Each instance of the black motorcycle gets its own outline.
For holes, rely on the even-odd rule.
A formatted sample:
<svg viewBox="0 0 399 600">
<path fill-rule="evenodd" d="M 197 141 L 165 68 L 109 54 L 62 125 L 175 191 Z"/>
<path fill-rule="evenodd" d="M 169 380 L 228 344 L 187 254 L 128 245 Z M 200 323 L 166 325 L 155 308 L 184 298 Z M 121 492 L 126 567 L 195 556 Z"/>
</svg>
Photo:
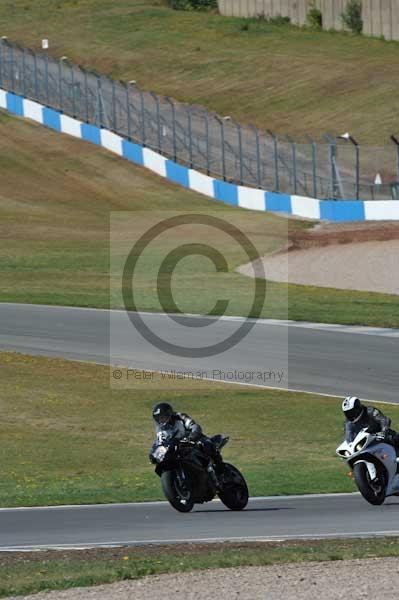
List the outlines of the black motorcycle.
<svg viewBox="0 0 399 600">
<path fill-rule="evenodd" d="M 243 510 L 247 504 L 249 496 L 247 485 L 239 470 L 229 463 L 223 463 L 222 468 L 216 477 L 210 458 L 201 450 L 201 445 L 184 439 L 178 440 L 172 437 L 171 439 L 156 440 L 150 452 L 150 461 L 156 465 L 155 471 L 160 478 L 165 496 L 173 508 L 181 512 L 190 512 L 195 503 L 203 503 L 213 500 L 217 494 L 225 506 L 232 510 Z M 219 451 L 227 444 L 229 438 L 222 435 L 217 435 L 210 438 Z"/>
</svg>

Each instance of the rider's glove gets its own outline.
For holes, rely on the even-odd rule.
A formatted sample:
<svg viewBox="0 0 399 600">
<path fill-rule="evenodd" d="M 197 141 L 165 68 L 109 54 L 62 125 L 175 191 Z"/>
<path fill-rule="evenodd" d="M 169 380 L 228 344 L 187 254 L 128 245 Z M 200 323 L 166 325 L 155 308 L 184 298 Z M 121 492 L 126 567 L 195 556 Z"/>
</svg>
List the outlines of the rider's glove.
<svg viewBox="0 0 399 600">
<path fill-rule="evenodd" d="M 385 431 L 381 431 L 376 434 L 376 439 L 379 441 L 383 441 L 385 440 L 387 436 L 387 432 Z"/>
</svg>

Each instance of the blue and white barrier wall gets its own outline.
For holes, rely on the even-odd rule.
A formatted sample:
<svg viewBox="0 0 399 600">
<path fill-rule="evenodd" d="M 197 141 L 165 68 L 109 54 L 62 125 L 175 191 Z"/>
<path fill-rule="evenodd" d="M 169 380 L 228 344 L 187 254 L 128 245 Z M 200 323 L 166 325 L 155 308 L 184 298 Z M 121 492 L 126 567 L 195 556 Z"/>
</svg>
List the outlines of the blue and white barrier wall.
<svg viewBox="0 0 399 600">
<path fill-rule="evenodd" d="M 99 145 L 136 164 L 143 166 L 177 184 L 228 204 L 254 210 L 282 213 L 311 219 L 341 222 L 375 220 L 399 220 L 399 201 L 391 200 L 383 201 L 321 200 L 305 197 L 270 192 L 229 183 L 207 176 L 199 172 L 176 163 L 153 151 L 129 141 L 110 131 L 80 121 L 15 94 L 0 89 L 0 107 L 15 115 L 25 117 L 42 124 L 50 128 Z"/>
</svg>

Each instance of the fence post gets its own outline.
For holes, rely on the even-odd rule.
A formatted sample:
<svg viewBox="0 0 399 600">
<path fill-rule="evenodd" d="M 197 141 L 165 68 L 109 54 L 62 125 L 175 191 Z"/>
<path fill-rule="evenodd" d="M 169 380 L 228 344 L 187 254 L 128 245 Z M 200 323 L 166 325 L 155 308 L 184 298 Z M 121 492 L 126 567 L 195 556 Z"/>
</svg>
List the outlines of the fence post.
<svg viewBox="0 0 399 600">
<path fill-rule="evenodd" d="M 354 147 L 355 149 L 355 190 L 356 200 L 358 200 L 360 195 L 360 148 L 358 143 L 354 137 L 348 133 L 338 136 L 341 139 L 345 140 L 347 143 L 349 140 Z"/>
<path fill-rule="evenodd" d="M 10 51 L 10 56 L 11 76 L 11 88 L 12 92 L 15 92 L 15 87 L 14 83 L 15 81 L 14 62 L 14 49 L 12 45 L 9 45 Z"/>
<path fill-rule="evenodd" d="M 355 149 L 355 188 L 356 200 L 359 200 L 360 192 L 360 148 L 358 143 L 354 137 L 349 134 L 346 139 L 351 142 Z"/>
<path fill-rule="evenodd" d="M 337 197 L 336 190 L 337 192 L 336 183 L 335 162 L 334 163 L 336 156 L 336 144 L 330 141 L 330 150 L 331 172 L 331 183 L 332 195 L 334 199 L 338 199 L 335 197 Z"/>
<path fill-rule="evenodd" d="M 188 127 L 189 147 L 189 164 L 190 168 L 193 168 L 193 153 L 192 132 L 192 119 L 190 106 L 187 107 L 188 119 Z"/>
<path fill-rule="evenodd" d="M 107 107 L 104 103 L 102 92 L 102 80 L 103 76 L 97 72 L 93 71 L 93 75 L 97 77 L 97 98 L 98 112 L 96 109 L 96 115 L 99 114 L 99 128 L 110 128 L 110 123 L 107 111 Z"/>
<path fill-rule="evenodd" d="M 224 124 L 224 120 L 222 119 L 217 115 L 215 115 L 215 119 L 220 125 L 221 136 L 222 166 L 222 173 L 223 181 L 226 181 L 226 171 L 225 150 L 225 139 Z"/>
<path fill-rule="evenodd" d="M 60 111 L 63 112 L 63 96 L 62 77 L 62 73 L 63 61 L 61 57 L 58 62 L 58 66 L 59 84 L 59 93 L 60 107 Z"/>
<path fill-rule="evenodd" d="M 339 190 L 337 183 L 336 176 L 336 171 L 335 164 L 336 160 L 337 152 L 336 140 L 327 134 L 325 137 L 329 143 L 330 155 L 331 180 L 332 199 L 337 199 L 338 194 Z"/>
<path fill-rule="evenodd" d="M 158 147 L 160 154 L 162 151 L 162 140 L 161 129 L 160 108 L 160 103 L 159 98 L 155 93 L 151 91 L 150 93 L 152 97 L 154 100 L 156 107 L 156 111 L 157 131 L 157 135 Z"/>
<path fill-rule="evenodd" d="M 70 65 L 71 69 L 71 78 L 72 98 L 72 114 L 75 119 L 76 116 L 76 111 L 75 92 L 75 75 L 74 70 L 75 68 L 73 64 Z"/>
<path fill-rule="evenodd" d="M 25 48 L 22 48 L 22 88 L 23 96 L 26 97 L 26 61 Z"/>
<path fill-rule="evenodd" d="M 311 145 L 312 151 L 312 170 L 313 190 L 313 194 L 314 198 L 317 198 L 317 145 L 315 141 L 307 134 L 306 133 L 306 138 L 307 138 Z"/>
<path fill-rule="evenodd" d="M 89 120 L 89 98 L 88 81 L 88 77 L 87 70 L 83 68 L 82 70 L 84 75 L 84 80 L 85 92 L 84 90 L 85 96 L 85 119 L 87 123 Z"/>
<path fill-rule="evenodd" d="M 393 133 L 390 137 L 391 141 L 395 144 L 396 148 L 397 160 L 397 181 L 399 181 L 399 140 Z"/>
<path fill-rule="evenodd" d="M 101 76 L 97 74 L 96 73 L 97 81 L 97 92 L 98 112 L 99 126 L 102 127 L 102 121 L 103 123 L 102 116 L 103 109 L 102 104 L 102 99 L 101 80 Z"/>
<path fill-rule="evenodd" d="M 354 140 L 355 151 L 356 155 L 356 200 L 359 200 L 360 194 L 360 147 L 358 143 Z"/>
<path fill-rule="evenodd" d="M 243 185 L 243 164 L 242 143 L 242 134 L 241 127 L 239 123 L 235 123 L 237 128 L 238 134 L 238 147 L 239 151 L 240 171 L 240 185 Z"/>
<path fill-rule="evenodd" d="M 205 119 L 205 125 L 206 147 L 206 168 L 207 174 L 209 177 L 210 173 L 210 149 L 209 128 L 209 116 L 207 111 L 204 111 Z"/>
<path fill-rule="evenodd" d="M 115 82 L 116 81 L 112 80 L 112 95 L 113 115 L 113 129 L 115 133 L 117 129 L 117 122 L 116 103 L 116 95 Z"/>
<path fill-rule="evenodd" d="M 130 101 L 129 88 L 129 84 L 127 83 L 125 84 L 126 98 L 126 106 L 127 122 L 127 126 L 128 138 L 131 142 L 132 137 L 131 134 L 131 118 Z"/>
<path fill-rule="evenodd" d="M 297 171 L 296 149 L 296 145 L 295 143 L 290 136 L 287 135 L 287 139 L 291 145 L 292 153 L 293 170 L 294 188 L 294 194 L 296 195 L 298 190 Z"/>
<path fill-rule="evenodd" d="M 173 158 L 174 162 L 176 162 L 177 156 L 176 135 L 176 128 L 175 109 L 175 105 L 173 101 L 168 97 L 165 98 L 170 105 L 172 109 L 172 134 L 173 154 Z"/>
<path fill-rule="evenodd" d="M 3 42 L 4 42 L 3 38 L 0 38 L 0 84 L 3 88 L 3 47 Z"/>
<path fill-rule="evenodd" d="M 38 101 L 39 101 L 38 81 L 37 61 L 37 56 L 35 52 L 33 52 L 34 64 L 34 71 L 35 91 L 35 100 Z"/>
<path fill-rule="evenodd" d="M 49 105 L 49 79 L 48 60 L 48 54 L 46 50 L 45 55 L 45 75 L 46 95 L 46 104 Z"/>
<path fill-rule="evenodd" d="M 257 174 L 257 184 L 259 189 L 261 189 L 262 185 L 261 169 L 260 150 L 260 145 L 259 132 L 257 128 L 251 124 L 250 128 L 254 131 L 255 136 L 256 148 L 256 152 Z"/>
<path fill-rule="evenodd" d="M 141 121 L 141 131 L 142 145 L 145 146 L 146 137 L 145 124 L 145 117 L 144 100 L 143 93 L 141 89 L 136 86 L 136 90 L 137 90 L 140 96 L 140 101 Z"/>
<path fill-rule="evenodd" d="M 279 176 L 278 155 L 278 142 L 277 138 L 271 130 L 267 130 L 267 132 L 272 138 L 273 142 L 274 164 L 274 191 L 279 192 L 280 188 Z"/>
</svg>

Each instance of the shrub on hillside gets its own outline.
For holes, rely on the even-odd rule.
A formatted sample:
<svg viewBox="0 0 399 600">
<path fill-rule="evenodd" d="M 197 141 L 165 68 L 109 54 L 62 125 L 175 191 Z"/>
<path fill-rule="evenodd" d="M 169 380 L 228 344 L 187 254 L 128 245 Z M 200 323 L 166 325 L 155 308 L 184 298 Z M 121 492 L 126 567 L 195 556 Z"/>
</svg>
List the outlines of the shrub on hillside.
<svg viewBox="0 0 399 600">
<path fill-rule="evenodd" d="M 307 22 L 310 28 L 316 30 L 321 30 L 322 28 L 322 14 L 319 8 L 318 8 L 313 4 L 310 8 L 307 14 Z"/>
<path fill-rule="evenodd" d="M 208 10 L 217 8 L 217 0 L 168 0 L 171 7 L 176 10 Z"/>
<path fill-rule="evenodd" d="M 267 20 L 268 23 L 272 25 L 279 26 L 290 24 L 290 17 L 286 16 L 283 16 L 279 14 L 278 15 L 270 17 Z"/>
<path fill-rule="evenodd" d="M 362 4 L 361 0 L 349 0 L 343 13 L 341 14 L 341 18 L 343 22 L 353 33 L 357 34 L 361 34 L 363 29 L 362 12 Z"/>
</svg>

